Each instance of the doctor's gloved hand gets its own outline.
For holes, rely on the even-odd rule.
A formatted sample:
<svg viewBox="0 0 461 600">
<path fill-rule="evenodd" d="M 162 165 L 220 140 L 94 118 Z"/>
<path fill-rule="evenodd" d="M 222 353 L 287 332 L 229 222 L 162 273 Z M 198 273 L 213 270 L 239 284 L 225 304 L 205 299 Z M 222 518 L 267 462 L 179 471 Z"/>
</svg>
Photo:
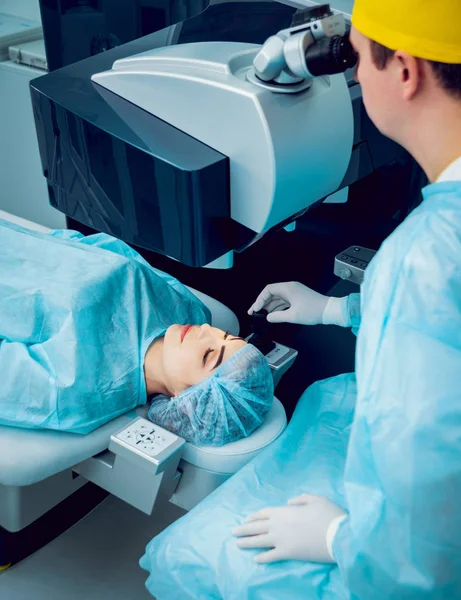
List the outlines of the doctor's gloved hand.
<svg viewBox="0 0 461 600">
<path fill-rule="evenodd" d="M 349 326 L 349 319 L 347 307 L 347 298 L 335 298 L 322 295 L 298 282 L 287 282 L 271 284 L 265 287 L 248 311 L 250 315 L 265 308 L 268 312 L 267 320 L 272 323 L 292 323 L 306 325 L 336 325 L 344 327 Z"/>
<path fill-rule="evenodd" d="M 333 541 L 340 524 L 348 514 L 327 498 L 304 494 L 288 501 L 288 506 L 264 509 L 247 517 L 245 524 L 234 528 L 232 534 L 239 538 L 237 545 L 241 548 L 259 548 L 267 550 L 254 557 L 254 561 L 261 564 L 287 560 L 295 560 L 326 563 L 331 563 L 335 562 L 332 551 Z"/>
</svg>

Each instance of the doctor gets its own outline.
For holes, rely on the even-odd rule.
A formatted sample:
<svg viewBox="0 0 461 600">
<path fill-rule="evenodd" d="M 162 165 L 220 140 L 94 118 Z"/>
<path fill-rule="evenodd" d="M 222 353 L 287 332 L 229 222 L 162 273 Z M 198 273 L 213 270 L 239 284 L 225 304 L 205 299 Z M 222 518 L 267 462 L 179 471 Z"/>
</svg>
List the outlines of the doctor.
<svg viewBox="0 0 461 600">
<path fill-rule="evenodd" d="M 356 361 L 357 397 L 344 474 L 344 510 L 326 498 L 304 494 L 290 501 L 288 506 L 264 509 L 246 518 L 246 523 L 234 529 L 240 547 L 263 549 L 254 560 L 264 563 L 290 559 L 319 562 L 336 561 L 352 598 L 461 598 L 461 138 L 461 0 L 355 0 L 351 41 L 359 57 L 356 78 L 361 83 L 366 110 L 380 131 L 405 147 L 424 169 L 431 183 L 423 190 L 423 202 L 385 242 L 367 271 L 360 297 L 337 299 L 324 297 L 298 283 L 277 283 L 266 287 L 248 312 L 267 308 L 270 322 L 292 322 L 309 325 L 332 324 L 359 327 Z"/>
<path fill-rule="evenodd" d="M 347 374 L 314 384 L 304 393 L 284 434 L 195 508 L 151 541 L 140 564 L 151 573 L 146 586 L 158 600 L 208 599 L 243 600 L 318 599 L 326 600 L 461 599 L 461 66 L 461 0 L 355 0 L 351 40 L 359 56 L 357 72 L 367 110 L 379 129 L 409 150 L 424 169 L 432 183 L 423 191 L 424 201 L 385 242 L 367 270 L 361 296 L 330 300 L 297 283 L 273 284 L 264 290 L 249 312 L 266 306 L 271 322 L 322 323 L 353 327 L 358 333 L 355 376 Z"/>
</svg>

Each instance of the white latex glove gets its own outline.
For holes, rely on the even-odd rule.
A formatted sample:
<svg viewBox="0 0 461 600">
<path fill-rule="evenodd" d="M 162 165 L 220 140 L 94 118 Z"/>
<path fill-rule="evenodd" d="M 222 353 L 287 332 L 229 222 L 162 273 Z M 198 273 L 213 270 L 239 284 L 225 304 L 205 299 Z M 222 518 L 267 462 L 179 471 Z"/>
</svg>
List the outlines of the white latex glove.
<svg viewBox="0 0 461 600">
<path fill-rule="evenodd" d="M 237 527 L 232 531 L 233 535 L 240 538 L 236 544 L 241 548 L 264 548 L 269 550 L 255 556 L 254 561 L 258 563 L 268 563 L 285 560 L 297 560 L 314 562 L 329 563 L 335 562 L 331 549 L 334 537 L 340 524 L 346 517 L 347 513 L 327 498 L 305 494 L 287 501 L 289 506 L 264 509 L 247 517 L 245 524 Z"/>
<path fill-rule="evenodd" d="M 286 282 L 282 283 L 271 284 L 265 287 L 248 311 L 250 315 L 265 308 L 268 312 L 267 320 L 272 323 L 280 323 L 284 322 L 308 325 L 338 325 L 344 327 L 350 326 L 346 308 L 347 298 L 335 298 L 322 295 L 298 282 Z"/>
</svg>

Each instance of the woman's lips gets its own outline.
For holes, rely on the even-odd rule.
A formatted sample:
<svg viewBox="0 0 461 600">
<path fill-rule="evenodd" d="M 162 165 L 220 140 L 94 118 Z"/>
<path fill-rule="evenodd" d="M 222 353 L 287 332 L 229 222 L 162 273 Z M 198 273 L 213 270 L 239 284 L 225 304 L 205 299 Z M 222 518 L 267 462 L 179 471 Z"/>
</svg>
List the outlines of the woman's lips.
<svg viewBox="0 0 461 600">
<path fill-rule="evenodd" d="M 185 336 L 192 326 L 188 324 L 183 326 L 180 332 L 180 336 L 181 342 L 182 343 Z"/>
</svg>

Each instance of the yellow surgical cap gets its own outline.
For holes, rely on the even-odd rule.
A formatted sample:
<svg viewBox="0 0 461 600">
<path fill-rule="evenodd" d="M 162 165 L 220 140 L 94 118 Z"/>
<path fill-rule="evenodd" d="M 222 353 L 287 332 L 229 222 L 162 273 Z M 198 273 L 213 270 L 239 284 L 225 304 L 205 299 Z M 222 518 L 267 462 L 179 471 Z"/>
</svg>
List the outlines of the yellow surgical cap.
<svg viewBox="0 0 461 600">
<path fill-rule="evenodd" d="M 461 64 L 461 0 L 355 0 L 352 22 L 356 29 L 369 38 L 393 50 L 402 50 L 416 57 L 428 60 L 452 64 Z"/>
</svg>

